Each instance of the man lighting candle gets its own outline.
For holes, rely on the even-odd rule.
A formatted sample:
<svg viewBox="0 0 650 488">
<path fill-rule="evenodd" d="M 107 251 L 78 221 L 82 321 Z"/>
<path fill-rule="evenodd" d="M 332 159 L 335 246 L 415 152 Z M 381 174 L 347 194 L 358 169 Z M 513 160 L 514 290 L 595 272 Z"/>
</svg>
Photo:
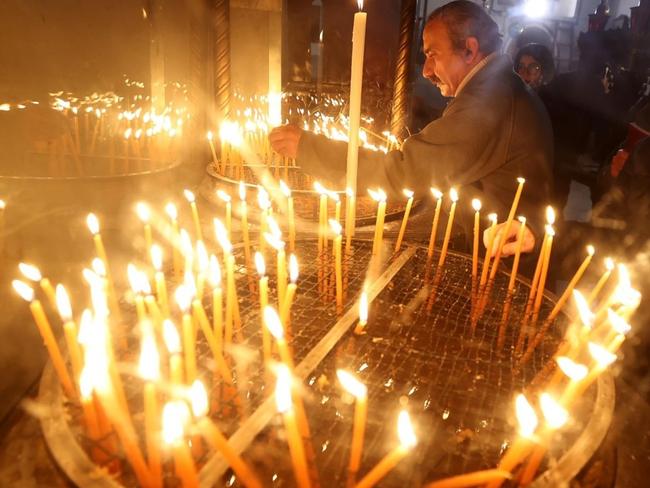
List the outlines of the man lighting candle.
<svg viewBox="0 0 650 488">
<path fill-rule="evenodd" d="M 543 107 L 514 72 L 509 56 L 498 54 L 501 43 L 497 25 L 479 5 L 466 0 L 457 0 L 437 9 L 428 17 L 423 34 L 423 51 L 427 55 L 422 74 L 438 87 L 444 96 L 453 98 L 441 117 L 428 125 L 420 132 L 406 139 L 401 149 L 387 153 L 359 149 L 357 195 L 369 187 L 380 187 L 397 196 L 405 186 L 419 194 L 425 194 L 432 183 L 445 192 L 454 184 L 466 198 L 479 197 L 490 210 L 506 216 L 517 189 L 517 177 L 536 182 L 528 186 L 521 199 L 518 210 L 530 219 L 523 251 L 528 252 L 534 248 L 536 230 L 539 236 L 542 220 L 541 210 L 548 199 L 552 145 L 550 124 Z M 284 156 L 296 158 L 297 164 L 308 172 L 343 186 L 346 167 L 347 144 L 329 140 L 323 136 L 310 133 L 292 125 L 276 128 L 269 134 L 272 148 Z M 514 254 L 518 222 L 510 226 L 506 244 L 501 251 L 503 256 Z M 471 243 L 472 213 L 464 208 L 457 220 L 466 229 Z"/>
</svg>

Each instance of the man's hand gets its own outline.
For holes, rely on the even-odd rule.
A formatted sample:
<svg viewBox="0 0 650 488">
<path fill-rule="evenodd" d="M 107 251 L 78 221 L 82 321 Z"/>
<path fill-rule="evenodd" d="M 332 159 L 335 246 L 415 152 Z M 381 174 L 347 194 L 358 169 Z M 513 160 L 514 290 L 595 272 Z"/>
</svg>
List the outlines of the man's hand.
<svg viewBox="0 0 650 488">
<path fill-rule="evenodd" d="M 516 250 L 516 245 L 517 235 L 520 228 L 521 224 L 518 220 L 513 220 L 509 232 L 502 250 L 502 256 L 505 257 L 515 254 Z M 523 234 L 522 253 L 530 252 L 534 249 L 535 243 L 535 236 L 527 226 Z M 502 235 L 505 230 L 506 223 L 502 223 L 496 225 L 496 234 L 492 253 L 492 257 L 496 254 Z M 484 246 L 487 248 L 489 242 L 490 232 L 489 228 L 484 231 L 483 238 Z"/>
<path fill-rule="evenodd" d="M 272 129 L 269 135 L 269 139 L 272 149 L 281 155 L 296 159 L 299 142 L 303 131 L 299 127 L 289 124 Z"/>
</svg>

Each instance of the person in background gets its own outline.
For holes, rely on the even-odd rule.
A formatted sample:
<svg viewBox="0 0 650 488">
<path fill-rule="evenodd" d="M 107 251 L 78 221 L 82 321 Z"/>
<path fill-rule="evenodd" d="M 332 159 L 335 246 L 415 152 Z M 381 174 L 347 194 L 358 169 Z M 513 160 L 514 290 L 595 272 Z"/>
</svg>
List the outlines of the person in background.
<svg viewBox="0 0 650 488">
<path fill-rule="evenodd" d="M 540 44 L 532 43 L 524 46 L 518 51 L 514 59 L 514 68 L 517 73 L 531 88 L 537 92 L 545 85 L 549 83 L 553 78 L 555 73 L 555 69 L 553 57 L 550 51 L 546 46 Z"/>
</svg>

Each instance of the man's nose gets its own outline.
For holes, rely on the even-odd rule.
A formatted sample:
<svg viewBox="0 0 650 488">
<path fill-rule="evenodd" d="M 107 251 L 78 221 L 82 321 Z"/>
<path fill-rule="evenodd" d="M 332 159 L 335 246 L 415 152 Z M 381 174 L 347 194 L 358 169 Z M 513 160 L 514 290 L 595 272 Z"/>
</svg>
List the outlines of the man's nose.
<svg viewBox="0 0 650 488">
<path fill-rule="evenodd" d="M 428 60 L 426 60 L 423 66 L 423 70 L 422 73 L 424 78 L 430 79 L 433 74 L 433 68 L 432 63 Z"/>
</svg>

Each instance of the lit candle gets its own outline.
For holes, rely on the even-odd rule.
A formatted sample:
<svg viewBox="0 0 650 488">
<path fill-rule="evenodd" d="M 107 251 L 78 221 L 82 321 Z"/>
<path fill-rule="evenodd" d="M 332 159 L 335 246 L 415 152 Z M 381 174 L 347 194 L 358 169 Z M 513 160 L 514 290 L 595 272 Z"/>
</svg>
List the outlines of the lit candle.
<svg viewBox="0 0 650 488">
<path fill-rule="evenodd" d="M 512 293 L 514 290 L 517 274 L 523 243 L 526 226 L 526 218 L 522 216 L 518 217 L 520 225 L 517 237 L 515 256 L 514 259 L 508 287 L 508 293 Z"/>
<path fill-rule="evenodd" d="M 207 417 L 208 411 L 208 396 L 204 385 L 197 379 L 192 385 L 189 391 L 193 415 L 198 421 L 198 427 L 205 439 L 211 444 L 214 449 L 220 451 L 236 475 L 239 483 L 248 488 L 261 488 L 262 485 L 254 472 L 235 451 L 230 445 L 228 441 L 214 423 Z"/>
<path fill-rule="evenodd" d="M 246 188 L 244 182 L 240 180 L 239 185 L 240 211 L 241 215 L 241 227 L 243 238 L 244 243 L 245 261 L 247 268 L 251 265 L 250 242 L 248 224 L 246 194 Z"/>
<path fill-rule="evenodd" d="M 455 188 L 451 188 L 449 194 L 450 198 L 452 202 L 442 247 L 440 257 L 438 263 L 438 268 L 440 268 L 444 265 L 446 258 L 447 252 L 452 230 L 456 207 L 458 199 L 458 194 Z"/>
<path fill-rule="evenodd" d="M 516 213 L 525 182 L 524 178 L 521 177 L 517 178 L 518 186 L 506 221 L 502 235 L 504 238 L 500 239 L 498 247 L 495 254 L 493 267 L 490 276 L 490 280 L 494 280 L 496 275 L 502 254 L 503 247 L 506 241 L 506 236 L 509 236 L 510 229 Z"/>
<path fill-rule="evenodd" d="M 222 351 L 223 337 L 223 306 L 222 277 L 220 265 L 215 255 L 211 255 L 210 258 L 208 280 L 213 290 L 212 296 L 213 324 L 213 331 L 218 343 L 219 350 Z"/>
<path fill-rule="evenodd" d="M 327 249 L 327 241 L 326 232 L 328 214 L 327 203 L 327 190 L 318 182 L 314 182 L 314 188 L 319 194 L 319 221 L 318 244 L 318 250 L 320 258 Z"/>
<path fill-rule="evenodd" d="M 359 302 L 359 320 L 353 332 L 357 335 L 361 335 L 365 334 L 365 328 L 367 324 L 368 318 L 368 295 L 365 289 L 361 294 Z"/>
<path fill-rule="evenodd" d="M 206 276 L 209 271 L 209 256 L 207 250 L 203 241 L 198 241 L 196 244 L 197 268 L 196 293 L 196 299 L 203 300 L 204 292 Z"/>
<path fill-rule="evenodd" d="M 181 340 L 177 328 L 171 320 L 165 320 L 162 327 L 163 337 L 166 347 L 170 355 L 169 375 L 171 384 L 177 387 L 183 383 L 183 363 L 181 355 Z"/>
<path fill-rule="evenodd" d="M 45 277 L 43 277 L 39 269 L 35 266 L 20 262 L 19 265 L 19 269 L 24 276 L 31 281 L 38 282 L 42 290 L 45 294 L 48 300 L 53 307 L 56 307 L 57 303 L 55 291 L 49 279 Z"/>
<path fill-rule="evenodd" d="M 79 380 L 80 400 L 87 430 L 89 438 L 93 441 L 97 441 L 101 436 L 101 432 L 97 412 L 94 405 L 92 379 L 92 371 L 88 368 L 83 368 L 80 374 Z M 99 450 L 95 450 L 92 457 L 96 456 Z"/>
<path fill-rule="evenodd" d="M 77 328 L 72 316 L 72 311 L 70 301 L 67 293 L 63 285 L 58 284 L 56 288 L 56 303 L 59 314 L 64 322 L 63 329 L 72 367 L 73 376 L 75 383 L 79 380 L 82 369 L 82 356 L 80 347 L 77 341 Z"/>
<path fill-rule="evenodd" d="M 539 279 L 537 292 L 533 309 L 533 316 L 532 321 L 534 324 L 537 320 L 542 301 L 543 296 L 550 263 L 550 257 L 552 249 L 553 239 L 554 235 L 555 235 L 553 227 L 549 225 L 546 230 L 547 242 L 545 247 L 545 251 L 542 263 L 542 266 Z"/>
<path fill-rule="evenodd" d="M 373 200 L 378 201 L 377 213 L 373 243 L 372 254 L 374 257 L 380 252 L 383 238 L 383 231 L 386 207 L 386 194 L 380 189 L 374 191 L 369 189 L 368 191 Z"/>
<path fill-rule="evenodd" d="M 195 196 L 193 192 L 187 189 L 184 190 L 184 195 L 186 199 L 189 203 L 191 208 L 192 216 L 197 240 L 203 240 L 197 205 Z"/>
<path fill-rule="evenodd" d="M 398 421 L 398 433 L 400 444 L 384 457 L 356 486 L 356 488 L 371 488 L 383 478 L 415 447 L 417 440 L 408 413 L 403 410 L 399 412 Z"/>
<path fill-rule="evenodd" d="M 346 220 L 345 224 L 346 244 L 346 253 L 349 252 L 351 244 L 352 238 L 354 236 L 355 228 L 354 218 L 356 206 L 356 200 L 355 193 L 352 188 L 348 187 L 346 190 Z"/>
<path fill-rule="evenodd" d="M 480 199 L 472 199 L 472 206 L 475 212 L 474 221 L 473 249 L 472 262 L 472 285 L 473 293 L 475 295 L 478 276 L 478 261 L 480 229 L 480 212 L 482 205 Z"/>
<path fill-rule="evenodd" d="M 145 382 L 144 387 L 144 418 L 146 444 L 149 468 L 157 486 L 162 486 L 162 478 L 161 457 L 159 447 L 159 436 L 160 432 L 158 400 L 156 394 L 155 382 L 159 381 L 160 377 L 160 359 L 153 331 L 149 328 L 145 328 L 144 334 L 141 343 L 141 351 L 139 365 L 139 373 Z"/>
<path fill-rule="evenodd" d="M 156 293 L 159 305 L 162 309 L 166 317 L 170 315 L 167 290 L 164 273 L 162 269 L 163 261 L 163 255 L 162 248 L 155 243 L 151 248 L 151 258 L 153 266 L 155 270 L 155 276 L 154 276 L 156 288 Z"/>
<path fill-rule="evenodd" d="M 586 372 L 587 369 L 583 364 L 579 376 L 575 370 L 571 372 L 576 379 L 572 378 L 564 367 L 561 366 L 563 372 L 569 376 L 572 380 L 561 396 L 560 404 L 568 406 L 571 405 L 575 398 L 580 397 L 586 390 L 609 366 L 615 362 L 617 358 L 616 354 L 599 344 L 592 342 L 588 342 L 587 347 L 593 363 L 592 367 Z M 575 369 L 579 368 L 576 364 Z"/>
<path fill-rule="evenodd" d="M 182 325 L 183 349 L 185 364 L 185 370 L 186 380 L 188 384 L 192 382 L 196 379 L 197 370 L 196 363 L 195 338 L 193 323 L 192 318 L 189 312 L 192 298 L 190 292 L 185 283 L 177 288 L 175 295 L 178 305 L 182 312 Z"/>
<path fill-rule="evenodd" d="M 30 303 L 29 307 L 48 352 L 57 375 L 66 394 L 71 398 L 75 398 L 75 389 L 66 367 L 50 325 L 40 301 L 34 298 L 34 293 L 33 289 L 23 282 L 18 280 L 13 280 L 12 285 L 16 292 L 26 301 Z"/>
<path fill-rule="evenodd" d="M 296 234 L 295 225 L 294 204 L 292 194 L 290 189 L 284 181 L 280 180 L 280 185 L 281 189 L 287 200 L 288 227 L 289 241 L 289 251 L 294 253 L 295 249 L 295 240 Z"/>
<path fill-rule="evenodd" d="M 276 250 L 276 270 L 277 292 L 277 299 L 278 307 L 280 307 L 284 300 L 286 294 L 287 282 L 287 271 L 286 262 L 285 243 L 280 238 L 279 233 L 279 229 L 273 218 L 269 217 L 268 222 L 273 234 L 265 233 L 265 239 L 269 245 Z"/>
<path fill-rule="evenodd" d="M 146 320 L 146 312 L 144 298 L 144 294 L 146 289 L 149 285 L 145 275 L 138 270 L 132 263 L 129 263 L 127 267 L 127 274 L 130 285 L 134 295 L 137 317 L 139 322 Z"/>
<path fill-rule="evenodd" d="M 290 369 L 293 369 L 293 360 L 286 341 L 284 328 L 276 311 L 272 306 L 266 306 L 264 310 L 263 316 L 266 327 L 274 338 L 276 342 L 281 361 Z"/>
<path fill-rule="evenodd" d="M 214 359 L 217 369 L 228 385 L 232 384 L 232 376 L 227 364 L 223 356 L 222 347 L 222 338 L 217 338 L 213 330 L 210 326 L 209 320 L 201 303 L 198 299 L 193 299 L 192 304 L 193 316 L 195 321 L 199 326 L 204 335 Z"/>
<path fill-rule="evenodd" d="M 481 293 L 487 281 L 491 258 L 496 238 L 496 226 L 498 221 L 498 217 L 496 213 L 492 213 L 487 216 L 491 223 L 491 225 L 488 231 L 488 241 L 487 245 L 483 264 L 481 274 L 479 285 L 479 293 Z"/>
<path fill-rule="evenodd" d="M 255 252 L 255 262 L 259 278 L 259 287 L 260 315 L 262 323 L 263 355 L 264 363 L 267 367 L 270 363 L 271 357 L 271 340 L 269 332 L 264 320 L 264 311 L 268 304 L 268 278 L 266 275 L 266 270 L 264 258 L 260 252 Z"/>
<path fill-rule="evenodd" d="M 291 390 L 291 376 L 289 368 L 285 366 L 279 366 L 275 394 L 276 405 L 278 412 L 282 414 L 286 431 L 292 462 L 293 469 L 297 484 L 301 488 L 307 488 L 311 486 L 303 442 L 298 427 L 295 410 L 293 406 Z"/>
<path fill-rule="evenodd" d="M 613 270 L 615 266 L 614 262 L 610 257 L 606 257 L 604 261 L 605 267 L 605 271 L 596 284 L 590 293 L 587 299 L 588 304 L 592 304 L 596 299 L 609 279 Z"/>
<path fill-rule="evenodd" d="M 353 486 L 356 481 L 356 476 L 360 466 L 363 448 L 367 409 L 367 387 L 352 375 L 344 370 L 338 369 L 337 376 L 343 387 L 348 393 L 355 397 L 356 401 L 354 417 L 353 430 L 350 452 L 350 457 L 348 471 L 348 485 Z"/>
<path fill-rule="evenodd" d="M 213 135 L 212 131 L 208 131 L 206 136 L 209 143 L 214 165 L 218 167 L 218 158 L 217 158 L 215 149 L 213 141 Z"/>
<path fill-rule="evenodd" d="M 444 194 L 435 188 L 431 188 L 431 192 L 434 197 L 437 201 L 434 213 L 430 237 L 427 254 L 428 260 L 432 258 L 435 246 L 435 242 L 439 220 L 443 195 Z"/>
<path fill-rule="evenodd" d="M 108 267 L 108 261 L 104 245 L 101 237 L 100 232 L 99 220 L 93 213 L 89 213 L 86 220 L 88 228 L 93 236 L 94 243 L 97 255 Z"/>
<path fill-rule="evenodd" d="M 144 233 L 146 249 L 145 255 L 149 255 L 151 247 L 153 243 L 152 235 L 152 231 L 150 223 L 150 211 L 148 206 L 144 202 L 139 202 L 136 206 L 136 212 L 144 227 Z"/>
<path fill-rule="evenodd" d="M 532 439 L 538 424 L 538 420 L 535 411 L 523 394 L 518 394 L 515 401 L 515 411 L 519 426 L 519 436 L 508 448 L 506 452 L 499 462 L 497 468 L 502 471 L 512 472 L 515 467 L 524 459 L 532 449 L 533 445 Z M 505 480 L 500 478 L 492 481 L 486 485 L 486 488 L 499 488 Z"/>
<path fill-rule="evenodd" d="M 334 234 L 334 241 L 335 267 L 336 298 L 337 313 L 341 314 L 343 310 L 343 292 L 342 269 L 342 238 L 341 234 L 342 230 L 341 226 L 337 220 L 330 220 L 330 226 Z"/>
<path fill-rule="evenodd" d="M 171 202 L 165 206 L 165 211 L 170 219 L 171 227 L 171 236 L 170 240 L 172 249 L 174 274 L 179 281 L 182 274 L 181 254 L 180 253 L 180 238 L 177 216 L 177 207 Z"/>
<path fill-rule="evenodd" d="M 574 362 L 571 358 L 564 356 L 557 356 L 555 360 L 561 372 L 565 374 L 569 380 L 569 383 L 562 395 L 560 401 L 561 404 L 567 406 L 569 402 L 573 399 L 579 383 L 586 377 L 589 372 L 588 367 L 583 364 Z"/>
<path fill-rule="evenodd" d="M 227 193 L 222 190 L 218 190 L 217 195 L 226 205 L 226 215 L 225 219 L 226 223 L 227 238 L 232 241 L 232 208 L 231 197 Z"/>
<path fill-rule="evenodd" d="M 271 204 L 268 193 L 262 186 L 258 185 L 258 196 L 257 194 L 258 203 L 261 213 L 259 221 L 259 248 L 260 252 L 265 253 L 265 242 L 264 235 L 266 232 L 267 219 L 269 215 L 269 209 L 271 208 Z"/>
<path fill-rule="evenodd" d="M 299 270 L 296 256 L 292 253 L 289 258 L 289 269 L 290 283 L 287 288 L 287 290 L 283 304 L 282 304 L 280 317 L 283 324 L 284 324 L 288 332 L 291 316 L 291 310 L 297 287 L 297 282 Z"/>
<path fill-rule="evenodd" d="M 162 418 L 163 438 L 164 442 L 171 447 L 173 451 L 175 474 L 180 480 L 183 488 L 191 488 L 199 486 L 199 481 L 195 466 L 189 449 L 185 440 L 185 424 L 189 422 L 190 414 L 189 410 L 185 402 L 177 400 L 166 403 L 163 408 Z"/>
<path fill-rule="evenodd" d="M 363 0 L 358 0 L 359 12 L 355 13 L 353 25 L 351 71 L 350 88 L 349 119 L 348 144 L 346 174 L 346 188 L 349 188 L 356 192 L 357 190 L 357 177 L 361 104 L 365 42 L 366 25 L 367 15 L 363 10 Z M 349 213 L 350 221 L 354 223 L 356 210 L 354 206 L 349 206 Z"/>
<path fill-rule="evenodd" d="M 407 203 L 405 211 L 399 232 L 397 241 L 395 247 L 395 252 L 398 252 L 400 250 L 402 242 L 405 232 L 408 219 L 409 218 L 414 198 L 414 192 L 404 188 L 403 192 L 407 199 Z"/>
</svg>

